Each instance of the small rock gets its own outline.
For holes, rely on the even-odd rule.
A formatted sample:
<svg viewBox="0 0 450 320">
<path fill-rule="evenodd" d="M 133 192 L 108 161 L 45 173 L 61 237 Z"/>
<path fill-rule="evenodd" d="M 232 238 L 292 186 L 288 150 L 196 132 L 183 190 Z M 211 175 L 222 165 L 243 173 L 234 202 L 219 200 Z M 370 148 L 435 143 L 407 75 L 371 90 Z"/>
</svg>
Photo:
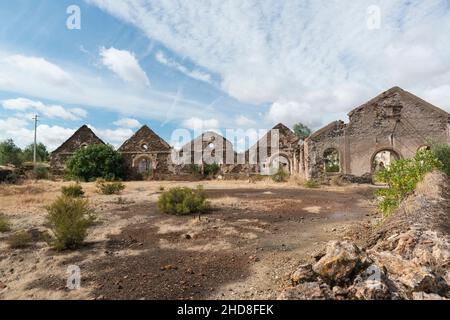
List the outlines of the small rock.
<svg viewBox="0 0 450 320">
<path fill-rule="evenodd" d="M 310 282 L 315 280 L 315 275 L 310 264 L 306 264 L 299 266 L 299 267 L 290 277 L 291 282 L 294 286 L 304 282 Z"/>
<path fill-rule="evenodd" d="M 285 289 L 277 298 L 279 300 L 328 300 L 332 298 L 333 294 L 329 286 L 325 284 L 321 284 L 317 282 L 309 282 L 307 283 L 302 283 L 295 287 Z"/>
<path fill-rule="evenodd" d="M 339 284 L 351 281 L 349 277 L 360 269 L 367 262 L 365 256 L 357 246 L 352 241 L 331 241 L 326 248 L 326 253 L 313 267 L 313 271 L 319 275 L 323 279 L 331 284 Z"/>
</svg>

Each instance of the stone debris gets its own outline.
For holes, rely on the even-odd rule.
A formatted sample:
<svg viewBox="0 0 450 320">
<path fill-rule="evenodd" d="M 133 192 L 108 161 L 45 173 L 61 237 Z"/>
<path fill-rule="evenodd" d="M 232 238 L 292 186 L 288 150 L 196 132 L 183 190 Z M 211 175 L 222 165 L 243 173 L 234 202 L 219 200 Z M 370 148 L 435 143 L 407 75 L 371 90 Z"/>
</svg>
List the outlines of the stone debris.
<svg viewBox="0 0 450 320">
<path fill-rule="evenodd" d="M 364 249 L 358 247 L 350 240 L 328 242 L 325 253 L 315 254 L 315 263 L 301 265 L 291 276 L 292 287 L 287 288 L 280 294 L 279 299 L 332 299 L 379 300 L 390 299 L 439 300 L 450 299 L 450 236 L 447 228 L 450 218 L 450 183 L 446 176 L 438 172 L 433 172 L 425 177 L 424 181 L 418 185 L 415 194 L 410 196 L 384 223 Z"/>
</svg>

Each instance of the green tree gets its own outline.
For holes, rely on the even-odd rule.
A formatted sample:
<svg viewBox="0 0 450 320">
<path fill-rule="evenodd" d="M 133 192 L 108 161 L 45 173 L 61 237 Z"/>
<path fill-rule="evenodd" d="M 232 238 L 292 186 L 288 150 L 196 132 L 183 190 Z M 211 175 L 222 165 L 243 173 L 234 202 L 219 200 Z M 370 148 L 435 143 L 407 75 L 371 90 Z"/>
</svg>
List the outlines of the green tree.
<svg viewBox="0 0 450 320">
<path fill-rule="evenodd" d="M 46 146 L 42 143 L 38 143 L 36 146 L 36 157 L 38 162 L 47 162 L 49 159 L 49 153 Z M 34 144 L 29 144 L 23 151 L 23 160 L 26 161 L 33 161 Z"/>
<path fill-rule="evenodd" d="M 301 123 L 296 123 L 298 124 L 295 124 L 293 129 L 296 136 L 302 140 L 304 140 L 308 137 L 309 137 L 312 132 L 310 128 L 305 125 Z"/>
<path fill-rule="evenodd" d="M 124 161 L 121 154 L 115 150 L 111 145 L 95 144 L 76 151 L 74 155 L 66 161 L 67 174 L 73 178 L 78 178 L 87 181 L 92 181 L 98 178 L 102 178 L 107 180 L 122 179 L 125 177 L 125 168 Z"/>
<path fill-rule="evenodd" d="M 443 166 L 442 165 L 442 169 L 450 178 L 450 146 L 446 144 L 433 144 L 431 150 L 437 159 L 439 159 Z"/>
<path fill-rule="evenodd" d="M 11 139 L 7 139 L 7 140 L 0 143 L 0 165 L 3 165 L 12 164 L 16 166 L 21 165 L 22 161 L 22 151 L 19 147 L 15 145 L 14 141 Z"/>
</svg>

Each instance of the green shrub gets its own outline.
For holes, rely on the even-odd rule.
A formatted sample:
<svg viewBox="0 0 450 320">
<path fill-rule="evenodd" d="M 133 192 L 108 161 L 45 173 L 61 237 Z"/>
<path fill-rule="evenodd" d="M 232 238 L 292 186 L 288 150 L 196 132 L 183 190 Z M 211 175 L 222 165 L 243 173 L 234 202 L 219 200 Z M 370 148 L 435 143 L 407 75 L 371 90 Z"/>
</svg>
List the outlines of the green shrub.
<svg viewBox="0 0 450 320">
<path fill-rule="evenodd" d="M 64 196 L 76 198 L 80 198 L 84 196 L 84 192 L 81 185 L 77 183 L 78 184 L 74 184 L 67 186 L 63 186 L 61 189 L 61 191 Z"/>
<path fill-rule="evenodd" d="M 6 165 L 11 164 L 15 166 L 19 166 L 23 163 L 22 151 L 19 147 L 15 145 L 14 141 L 11 139 L 7 139 L 7 140 L 0 142 L 0 165 Z"/>
<path fill-rule="evenodd" d="M 69 158 L 66 164 L 66 175 L 73 178 L 78 178 L 87 181 L 94 181 L 98 178 L 102 178 L 108 180 L 123 179 L 125 176 L 125 168 L 124 161 L 121 154 L 118 152 L 110 145 L 94 144 L 77 150 L 73 156 Z"/>
<path fill-rule="evenodd" d="M 163 212 L 168 214 L 181 215 L 187 215 L 193 213 L 203 213 L 207 211 L 210 207 L 209 203 L 206 200 L 206 196 L 203 188 L 199 186 L 196 190 L 184 187 L 179 187 L 173 188 L 161 194 L 158 201 L 158 208 Z"/>
<path fill-rule="evenodd" d="M 122 182 L 118 181 L 115 181 L 109 182 L 102 179 L 98 179 L 96 184 L 98 193 L 100 193 L 106 195 L 117 195 L 121 193 L 125 188 L 125 186 Z"/>
<path fill-rule="evenodd" d="M 311 180 L 307 180 L 304 185 L 307 188 L 318 188 L 320 185 L 320 181 L 317 179 L 309 179 Z"/>
<path fill-rule="evenodd" d="M 11 230 L 11 226 L 8 220 L 5 216 L 1 215 L 0 216 L 0 232 L 7 232 Z"/>
<path fill-rule="evenodd" d="M 3 181 L 3 183 L 10 184 L 18 184 L 20 181 L 20 175 L 16 172 L 11 172 L 7 174 Z"/>
<path fill-rule="evenodd" d="M 445 144 L 434 144 L 431 149 L 431 150 L 436 158 L 442 163 L 442 171 L 444 171 L 450 178 L 450 146 Z"/>
<path fill-rule="evenodd" d="M 272 174 L 272 180 L 277 183 L 286 182 L 287 179 L 289 175 L 284 169 L 281 165 L 280 165 L 277 171 L 273 176 Z"/>
<path fill-rule="evenodd" d="M 57 250 L 72 249 L 76 249 L 80 247 L 87 235 L 88 228 L 93 224 L 96 218 L 93 212 L 89 207 L 89 204 L 87 200 L 61 196 L 55 200 L 52 204 L 46 207 L 48 214 L 47 219 L 47 223 L 53 234 L 54 238 L 51 243 Z"/>
<path fill-rule="evenodd" d="M 33 241 L 32 235 L 28 232 L 26 231 L 22 231 L 13 234 L 8 237 L 7 241 L 10 248 L 16 249 L 20 249 L 28 247 Z"/>
<path fill-rule="evenodd" d="M 33 174 L 35 178 L 35 179 L 40 180 L 44 179 L 48 179 L 49 175 L 49 172 L 47 167 L 41 164 L 37 164 L 34 168 L 33 170 Z"/>
<path fill-rule="evenodd" d="M 210 176 L 213 177 L 217 175 L 220 171 L 220 167 L 217 163 L 214 163 L 210 164 L 204 164 L 204 176 L 206 177 Z"/>
<path fill-rule="evenodd" d="M 201 167 L 197 164 L 191 164 L 190 166 L 190 170 L 191 174 L 196 175 L 201 175 Z"/>
<path fill-rule="evenodd" d="M 376 195 L 380 197 L 378 207 L 387 218 L 399 205 L 404 198 L 416 188 L 417 183 L 421 181 L 427 173 L 437 168 L 438 169 L 442 168 L 442 164 L 429 149 L 424 151 L 419 151 L 413 159 L 404 159 L 395 161 L 387 168 L 378 172 L 376 176 L 377 181 L 387 184 L 388 188 L 377 190 Z"/>
</svg>

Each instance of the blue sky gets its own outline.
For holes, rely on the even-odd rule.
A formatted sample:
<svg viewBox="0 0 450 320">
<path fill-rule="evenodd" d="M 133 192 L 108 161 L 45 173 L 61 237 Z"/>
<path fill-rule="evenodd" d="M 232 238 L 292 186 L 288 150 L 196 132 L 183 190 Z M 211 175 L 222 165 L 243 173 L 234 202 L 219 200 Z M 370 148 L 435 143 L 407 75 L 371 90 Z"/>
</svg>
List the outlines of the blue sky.
<svg viewBox="0 0 450 320">
<path fill-rule="evenodd" d="M 36 113 L 40 115 L 39 139 L 53 149 L 66 139 L 82 124 L 88 124 L 106 141 L 118 146 L 143 124 L 147 124 L 168 141 L 175 128 L 226 130 L 230 129 L 268 129 L 280 121 L 291 127 L 295 122 L 303 122 L 316 129 L 336 119 L 346 120 L 347 112 L 388 88 L 398 85 L 450 112 L 450 47 L 445 30 L 450 30 L 450 5 L 446 0 L 408 1 L 377 0 L 356 2 L 315 0 L 257 1 L 187 1 L 87 0 L 83 1 L 19 0 L 0 1 L 0 139 L 13 138 L 21 147 L 31 142 L 33 136 L 31 116 Z M 81 30 L 68 30 L 66 9 L 71 5 L 79 6 L 81 14 Z"/>
</svg>

